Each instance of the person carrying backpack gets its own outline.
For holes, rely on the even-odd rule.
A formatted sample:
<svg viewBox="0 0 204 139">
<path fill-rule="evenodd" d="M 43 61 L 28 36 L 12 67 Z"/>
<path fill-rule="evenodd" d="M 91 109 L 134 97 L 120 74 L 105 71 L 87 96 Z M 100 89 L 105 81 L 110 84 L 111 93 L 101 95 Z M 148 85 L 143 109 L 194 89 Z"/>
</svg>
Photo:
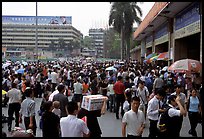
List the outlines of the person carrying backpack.
<svg viewBox="0 0 204 139">
<path fill-rule="evenodd" d="M 162 131 L 160 127 L 159 137 L 180 137 L 180 130 L 179 123 L 180 125 L 181 116 L 182 116 L 186 114 L 186 112 L 184 108 L 181 104 L 180 100 L 181 100 L 180 96 L 172 95 L 171 94 L 168 98 L 169 109 L 168 107 L 163 114 L 162 113 L 159 119 L 159 125 L 162 125 L 163 130 Z M 162 119 L 163 117 L 163 121 Z"/>
</svg>

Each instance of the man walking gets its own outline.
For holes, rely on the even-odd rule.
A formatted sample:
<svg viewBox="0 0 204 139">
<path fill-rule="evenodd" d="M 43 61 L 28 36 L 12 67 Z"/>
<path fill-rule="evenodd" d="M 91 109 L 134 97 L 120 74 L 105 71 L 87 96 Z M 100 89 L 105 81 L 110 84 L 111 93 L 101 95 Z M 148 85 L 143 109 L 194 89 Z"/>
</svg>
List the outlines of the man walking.
<svg viewBox="0 0 204 139">
<path fill-rule="evenodd" d="M 13 82 L 12 85 L 12 89 L 7 92 L 7 94 L 6 94 L 9 99 L 8 104 L 9 104 L 8 111 L 8 115 L 9 119 L 8 124 L 8 130 L 9 132 L 11 131 L 12 123 L 13 115 L 15 112 L 15 127 L 19 127 L 19 113 L 21 105 L 20 103 L 21 101 L 21 92 L 18 88 L 17 90 L 17 84 Z"/>
<path fill-rule="evenodd" d="M 122 120 L 122 136 L 125 137 L 126 137 L 126 128 L 127 130 L 127 137 L 142 137 L 142 134 L 144 130 L 145 119 L 144 114 L 141 110 L 138 109 L 140 105 L 140 98 L 136 96 L 131 99 L 131 110 L 130 110 L 124 114 L 124 116 Z"/>
<path fill-rule="evenodd" d="M 123 80 L 123 77 L 122 76 L 118 76 L 118 81 L 114 84 L 113 89 L 115 93 L 116 97 L 115 96 L 116 104 L 116 119 L 119 119 L 119 108 L 121 105 L 121 115 L 123 118 L 124 113 L 123 106 L 124 100 L 125 102 L 125 97 L 124 93 L 125 91 L 125 87 L 122 80 Z"/>
<path fill-rule="evenodd" d="M 161 100 L 165 97 L 165 91 L 164 91 L 161 89 L 160 88 L 157 92 L 157 94 L 149 101 L 147 111 L 147 116 L 150 122 L 149 133 L 149 137 L 158 137 L 159 133 L 158 135 L 157 124 L 159 118 L 159 114 L 164 112 L 163 108 L 162 110 L 161 108 L 163 104 Z"/>
<path fill-rule="evenodd" d="M 20 117 L 20 123 L 22 120 L 22 115 L 24 118 L 24 122 L 26 130 L 31 129 L 33 130 L 33 134 L 36 135 L 36 131 L 37 125 L 36 127 L 35 111 L 35 102 L 32 98 L 34 97 L 34 93 L 32 89 L 29 87 L 27 87 L 24 93 L 25 93 L 26 100 L 25 98 L 21 104 Z"/>
</svg>

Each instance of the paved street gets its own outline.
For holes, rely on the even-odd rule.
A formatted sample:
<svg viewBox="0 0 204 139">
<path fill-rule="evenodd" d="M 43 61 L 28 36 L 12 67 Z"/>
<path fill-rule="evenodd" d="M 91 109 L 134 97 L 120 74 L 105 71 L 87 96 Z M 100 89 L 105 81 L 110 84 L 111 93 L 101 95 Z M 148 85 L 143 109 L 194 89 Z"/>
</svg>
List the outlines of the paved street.
<svg viewBox="0 0 204 139">
<path fill-rule="evenodd" d="M 115 117 L 115 113 L 106 112 L 106 114 L 98 118 L 101 127 L 102 133 L 102 137 L 121 137 L 121 118 L 117 120 Z M 188 117 L 185 117 L 183 123 L 182 129 L 180 134 L 182 138 L 183 137 L 190 137 L 192 136 L 188 134 L 188 129 L 189 131 L 190 126 L 189 122 Z M 37 137 L 42 137 L 42 133 L 40 129 L 39 128 L 39 121 L 40 117 L 38 116 L 36 116 L 37 126 L 38 126 L 37 133 Z M 149 131 L 149 123 L 147 119 L 146 127 L 143 134 L 143 137 L 148 137 Z M 198 137 L 202 137 L 202 128 L 201 124 L 198 124 L 196 131 L 197 130 Z M 38 98 L 36 99 L 35 100 L 37 105 L 36 107 L 36 111 L 37 113 L 37 109 L 38 110 L 42 99 Z M 9 137 L 10 135 L 7 129 L 7 124 L 3 124 L 2 132 L 3 131 L 5 131 Z M 7 117 L 7 108 L 2 108 L 2 114 L 6 115 Z M 22 126 L 24 125 L 20 124 L 21 127 L 24 127 Z M 14 126 L 14 122 L 13 120 L 13 125 L 11 126 Z"/>
</svg>

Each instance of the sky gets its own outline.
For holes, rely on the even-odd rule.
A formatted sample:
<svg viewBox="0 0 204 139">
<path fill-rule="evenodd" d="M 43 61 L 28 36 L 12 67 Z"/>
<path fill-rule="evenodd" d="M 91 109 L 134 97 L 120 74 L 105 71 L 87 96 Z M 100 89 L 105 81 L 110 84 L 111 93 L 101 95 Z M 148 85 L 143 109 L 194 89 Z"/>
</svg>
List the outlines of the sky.
<svg viewBox="0 0 204 139">
<path fill-rule="evenodd" d="M 74 27 L 81 32 L 84 36 L 88 36 L 88 33 L 89 29 L 94 28 L 107 28 L 108 26 L 109 15 L 111 7 L 111 6 L 110 2 L 38 2 L 38 16 L 72 16 L 72 26 Z M 2 2 L 2 15 L 8 15 L 29 16 L 35 16 L 36 14 L 36 3 L 34 2 Z M 144 15 L 140 19 L 144 19 L 147 14 L 154 4 L 154 2 L 144 2 L 137 4 L 141 7 L 143 14 Z M 138 26 L 134 23 L 134 27 Z"/>
</svg>

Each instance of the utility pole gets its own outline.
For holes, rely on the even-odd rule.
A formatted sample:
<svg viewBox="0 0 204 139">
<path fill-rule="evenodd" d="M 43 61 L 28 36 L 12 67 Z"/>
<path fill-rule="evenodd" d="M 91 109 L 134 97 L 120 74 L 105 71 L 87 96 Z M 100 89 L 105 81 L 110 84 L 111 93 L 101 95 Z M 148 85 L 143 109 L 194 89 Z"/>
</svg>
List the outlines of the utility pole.
<svg viewBox="0 0 204 139">
<path fill-rule="evenodd" d="M 37 1 L 36 3 L 36 26 L 35 30 L 36 28 L 35 35 L 35 40 L 36 54 L 37 59 L 36 57 L 37 62 L 38 60 L 38 30 L 37 23 L 38 25 L 37 12 Z"/>
</svg>

